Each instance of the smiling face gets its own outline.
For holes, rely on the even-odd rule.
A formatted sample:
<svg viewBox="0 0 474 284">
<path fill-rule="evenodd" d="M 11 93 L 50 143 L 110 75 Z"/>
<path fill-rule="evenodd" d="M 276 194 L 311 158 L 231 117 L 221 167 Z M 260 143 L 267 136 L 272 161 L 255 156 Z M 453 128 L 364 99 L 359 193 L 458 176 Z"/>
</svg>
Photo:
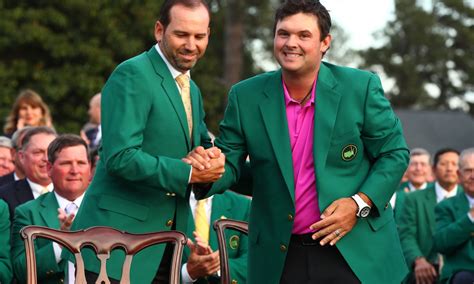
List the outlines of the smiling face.
<svg viewBox="0 0 474 284">
<path fill-rule="evenodd" d="M 23 169 L 27 178 L 36 183 L 44 186 L 49 185 L 51 181 L 48 175 L 47 168 L 47 152 L 49 144 L 55 139 L 55 135 L 40 133 L 32 136 L 31 137 L 27 147 L 25 149 L 18 152 L 20 161 Z"/>
<path fill-rule="evenodd" d="M 427 182 L 431 174 L 430 161 L 429 155 L 418 155 L 410 157 L 410 162 L 407 170 L 406 175 L 409 181 L 417 188 L 421 187 L 425 182 Z"/>
<path fill-rule="evenodd" d="M 56 159 L 53 164 L 48 163 L 48 173 L 54 185 L 54 190 L 61 196 L 72 201 L 84 193 L 89 184 L 91 172 L 90 164 L 88 160 L 88 156 L 86 148 L 82 145 L 67 147 L 61 150 L 57 155 Z"/>
<path fill-rule="evenodd" d="M 274 56 L 282 68 L 284 73 L 291 73 L 299 75 L 314 74 L 318 72 L 323 53 L 330 47 L 331 38 L 330 34 L 322 40 L 320 38 L 320 30 L 318 26 L 318 20 L 316 16 L 312 14 L 300 13 L 285 17 L 277 22 L 275 30 L 274 45 Z"/>
<path fill-rule="evenodd" d="M 165 28 L 159 20 L 155 26 L 155 37 L 159 45 L 161 50 L 169 62 L 174 68 L 183 73 L 191 69 L 204 54 L 208 44 L 209 32 L 209 24 L 210 20 L 208 10 L 202 5 L 195 8 L 189 8 L 178 3 L 170 9 L 170 23 Z"/>
</svg>

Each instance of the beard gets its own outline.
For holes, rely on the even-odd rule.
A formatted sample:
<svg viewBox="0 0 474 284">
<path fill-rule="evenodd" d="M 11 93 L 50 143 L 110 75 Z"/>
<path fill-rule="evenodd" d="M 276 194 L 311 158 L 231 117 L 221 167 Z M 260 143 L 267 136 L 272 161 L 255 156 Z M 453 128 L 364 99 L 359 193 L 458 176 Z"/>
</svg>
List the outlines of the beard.
<svg viewBox="0 0 474 284">
<path fill-rule="evenodd" d="M 160 44 L 162 48 L 163 53 L 171 65 L 176 69 L 181 72 L 185 72 L 191 69 L 196 65 L 197 61 L 201 56 L 198 50 L 194 51 L 190 51 L 183 47 L 176 49 L 172 49 L 168 44 L 166 38 L 163 38 Z M 195 55 L 194 59 L 190 60 L 182 57 L 179 55 Z"/>
</svg>

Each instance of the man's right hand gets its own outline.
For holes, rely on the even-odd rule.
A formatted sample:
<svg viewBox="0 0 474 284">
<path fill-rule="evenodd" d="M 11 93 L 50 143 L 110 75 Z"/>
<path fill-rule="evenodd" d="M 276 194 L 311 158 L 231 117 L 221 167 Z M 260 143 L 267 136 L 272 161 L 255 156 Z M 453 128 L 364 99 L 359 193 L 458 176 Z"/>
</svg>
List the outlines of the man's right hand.
<svg viewBox="0 0 474 284">
<path fill-rule="evenodd" d="M 200 253 L 203 251 L 198 244 L 194 244 L 189 238 L 187 245 L 190 249 L 191 252 L 188 258 L 187 263 L 187 269 L 189 276 L 193 279 L 197 279 L 203 277 L 212 275 L 217 273 L 220 268 L 220 264 L 219 251 L 211 252 L 213 251 L 207 251 L 210 253 L 202 255 Z"/>
<path fill-rule="evenodd" d="M 183 158 L 183 161 L 189 164 L 193 167 L 190 183 L 211 183 L 216 181 L 221 178 L 225 171 L 225 155 L 218 148 L 214 147 L 207 149 L 200 147 L 196 147 L 193 151 L 189 153 L 187 157 Z"/>
<path fill-rule="evenodd" d="M 416 282 L 418 284 L 430 284 L 434 283 L 437 277 L 437 273 L 433 265 L 427 261 L 424 257 L 420 257 L 415 260 L 414 271 Z"/>
</svg>

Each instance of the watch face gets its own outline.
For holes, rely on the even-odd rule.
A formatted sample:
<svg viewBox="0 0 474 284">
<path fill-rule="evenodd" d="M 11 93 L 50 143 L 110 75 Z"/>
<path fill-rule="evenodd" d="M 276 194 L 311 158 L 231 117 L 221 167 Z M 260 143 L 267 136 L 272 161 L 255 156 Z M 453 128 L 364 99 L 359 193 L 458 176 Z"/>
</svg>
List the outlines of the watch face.
<svg viewBox="0 0 474 284">
<path fill-rule="evenodd" d="M 368 216 L 370 212 L 370 207 L 367 206 L 367 207 L 362 208 L 360 212 L 360 217 L 364 218 Z"/>
</svg>

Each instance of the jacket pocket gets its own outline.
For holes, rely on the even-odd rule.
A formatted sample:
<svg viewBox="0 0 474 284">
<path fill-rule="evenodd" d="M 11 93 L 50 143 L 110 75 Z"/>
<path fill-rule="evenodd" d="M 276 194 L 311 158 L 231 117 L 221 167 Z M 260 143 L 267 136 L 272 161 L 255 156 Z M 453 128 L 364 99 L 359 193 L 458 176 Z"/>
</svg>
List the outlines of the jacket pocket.
<svg viewBox="0 0 474 284">
<path fill-rule="evenodd" d="M 394 220 L 392 210 L 384 210 L 380 216 L 378 217 L 369 217 L 367 220 L 369 224 L 373 231 L 377 231 L 380 229 L 385 225 L 391 221 Z"/>
<path fill-rule="evenodd" d="M 98 206 L 99 208 L 117 213 L 134 218 L 138 220 L 143 221 L 147 219 L 149 209 L 144 206 L 115 196 L 103 195 L 100 199 Z"/>
</svg>

